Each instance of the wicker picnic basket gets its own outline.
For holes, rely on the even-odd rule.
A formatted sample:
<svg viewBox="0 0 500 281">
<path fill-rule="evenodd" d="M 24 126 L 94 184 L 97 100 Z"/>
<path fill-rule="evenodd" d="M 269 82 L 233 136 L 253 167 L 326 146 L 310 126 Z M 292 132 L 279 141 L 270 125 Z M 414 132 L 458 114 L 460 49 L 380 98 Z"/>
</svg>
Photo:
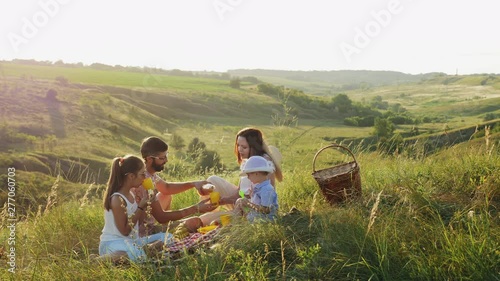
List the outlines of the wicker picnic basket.
<svg viewBox="0 0 500 281">
<path fill-rule="evenodd" d="M 334 204 L 343 202 L 347 200 L 355 199 L 361 197 L 361 184 L 360 169 L 353 153 L 346 147 L 336 144 L 332 144 L 322 148 L 315 154 L 313 162 L 313 171 L 312 175 L 317 182 L 323 194 L 328 202 L 333 205 Z M 327 148 L 331 148 L 342 149 L 348 152 L 353 157 L 354 161 L 342 164 L 328 168 L 316 171 L 315 165 L 318 155 Z"/>
</svg>

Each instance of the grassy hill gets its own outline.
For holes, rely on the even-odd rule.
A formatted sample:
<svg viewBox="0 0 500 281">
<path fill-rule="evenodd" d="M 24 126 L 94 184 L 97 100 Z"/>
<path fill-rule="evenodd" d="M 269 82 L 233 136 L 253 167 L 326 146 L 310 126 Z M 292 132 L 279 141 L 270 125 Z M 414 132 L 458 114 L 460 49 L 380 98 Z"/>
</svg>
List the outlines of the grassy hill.
<svg viewBox="0 0 500 281">
<path fill-rule="evenodd" d="M 335 114 L 318 105 L 330 101 L 330 97 L 312 97 L 306 92 L 304 96 L 309 102 L 298 104 L 279 97 L 266 95 L 258 92 L 255 84 L 244 82 L 241 89 L 230 88 L 228 80 L 191 76 L 181 76 L 169 75 L 157 70 L 127 71 L 120 69 L 98 69 L 87 67 L 73 67 L 50 65 L 34 65 L 2 61 L 0 65 L 0 99 L 2 135 L 0 164 L 4 167 L 12 165 L 45 173 L 55 170 L 57 164 L 67 172 L 71 166 L 76 171 L 89 167 L 90 174 L 99 175 L 99 183 L 104 180 L 102 171 L 109 159 L 126 151 L 136 153 L 141 139 L 149 135 L 160 135 L 169 140 L 173 133 L 179 134 L 188 142 L 197 136 L 219 154 L 227 165 L 234 165 L 231 153 L 226 148 L 231 146 L 234 134 L 242 127 L 249 125 L 262 127 L 271 141 L 284 147 L 292 147 L 299 144 L 301 139 L 311 137 L 319 142 L 327 140 L 369 137 L 373 128 L 344 126 L 341 119 L 335 119 Z M 405 80 L 405 83 L 344 91 L 355 103 L 368 104 L 373 98 L 380 96 L 390 104 L 398 104 L 416 116 L 435 116 L 436 122 L 418 125 L 422 131 L 436 132 L 470 127 L 482 123 L 486 113 L 500 114 L 500 92 L 497 77 L 491 75 L 461 76 L 427 75 L 415 76 L 393 72 L 348 71 L 314 72 L 259 71 L 255 72 L 241 70 L 238 74 L 253 75 L 258 74 L 302 81 L 292 76 L 302 75 L 313 81 L 322 81 L 330 83 L 349 83 L 356 77 L 370 77 L 376 80 L 380 78 L 380 84 Z M 287 107 L 297 114 L 298 120 L 295 127 L 276 130 L 271 117 L 283 118 Z M 284 142 L 281 137 L 283 131 L 295 136 L 295 140 L 290 144 Z M 397 127 L 399 131 L 409 130 L 407 125 Z M 47 95 L 50 90 L 55 91 L 55 96 Z M 419 80 L 415 84 L 408 81 Z"/>
<path fill-rule="evenodd" d="M 453 90 L 453 85 L 466 86 L 485 86 L 489 85 L 497 90 L 500 89 L 500 75 L 492 74 L 464 75 L 447 75 L 443 73 L 428 73 L 415 75 L 392 71 L 343 70 L 333 71 L 294 71 L 251 69 L 236 69 L 227 71 L 233 76 L 244 77 L 254 77 L 262 81 L 301 90 L 307 93 L 322 96 L 328 96 L 357 90 L 366 91 L 378 90 L 378 88 L 386 86 L 391 89 L 397 89 L 402 86 L 408 85 L 412 86 L 416 84 L 423 85 L 450 85 L 444 90 Z M 481 91 L 479 87 L 475 89 Z"/>
<path fill-rule="evenodd" d="M 318 95 L 331 95 L 340 92 L 361 88 L 377 87 L 387 85 L 395 85 L 419 82 L 443 73 L 432 73 L 415 75 L 392 71 L 345 70 L 329 71 L 291 71 L 275 70 L 253 69 L 236 69 L 227 71 L 233 76 L 238 76 L 243 77 L 252 76 L 269 83 L 276 84 L 280 84 L 306 92 Z"/>
<path fill-rule="evenodd" d="M 369 139 L 374 129 L 370 127 L 348 127 L 331 112 L 317 104 L 329 102 L 331 98 L 303 95 L 309 102 L 298 104 L 292 100 L 284 101 L 281 97 L 271 96 L 258 92 L 255 84 L 245 81 L 240 89 L 230 88 L 228 80 L 194 76 L 177 76 L 154 70 L 138 71 L 125 71 L 121 69 L 101 69 L 2 62 L 0 66 L 0 100 L 1 116 L 0 168 L 12 167 L 28 172 L 37 172 L 52 176 L 62 174 L 62 180 L 84 183 L 103 183 L 107 177 L 108 162 L 113 157 L 127 153 L 137 154 L 140 142 L 145 136 L 158 135 L 170 143 L 173 133 L 181 136 L 187 144 L 194 138 L 198 138 L 219 154 L 222 162 L 228 170 L 237 169 L 231 149 L 236 132 L 243 127 L 252 125 L 262 128 L 270 142 L 291 153 L 293 160 L 306 151 L 312 153 L 322 145 L 332 141 Z M 420 82 L 351 90 L 344 92 L 356 103 L 367 104 L 375 97 L 380 96 L 390 104 L 398 104 L 416 116 L 434 116 L 436 121 L 419 125 L 419 129 L 430 136 L 445 131 L 461 130 L 481 124 L 486 113 L 500 114 L 500 91 L 496 87 L 496 76 L 449 77 L 437 76 Z M 286 108 L 293 109 L 299 121 L 290 127 L 273 124 L 272 118 L 283 118 Z M 177 150 L 172 161 L 172 175 L 176 176 L 186 155 L 184 150 Z M 365 72 L 366 75 L 386 75 L 390 77 L 400 77 L 398 73 Z M 401 125 L 396 128 L 401 133 L 411 130 L 411 125 Z M 343 72 L 347 84 L 356 72 Z M 43 197 L 50 187 L 47 183 L 39 197 Z M 323 77 L 312 72 L 311 77 Z M 480 87 L 474 84 L 486 81 Z M 316 143 L 315 149 L 310 147 L 311 143 Z M 289 72 L 277 72 L 283 75 Z"/>
<path fill-rule="evenodd" d="M 360 201 L 337 206 L 327 205 L 311 175 L 313 157 L 318 150 L 331 142 L 370 137 L 373 127 L 350 127 L 317 104 L 332 99 L 304 93 L 310 102 L 302 105 L 258 92 L 255 84 L 244 82 L 240 90 L 231 88 L 228 80 L 194 76 L 179 76 L 158 72 L 148 72 L 10 63 L 2 62 L 0 66 L 0 169 L 16 168 L 16 276 L 7 272 L 8 207 L 1 208 L 0 226 L 0 280 L 115 280 L 120 278 L 138 280 L 249 280 L 328 280 L 498 280 L 500 257 L 500 222 L 499 133 L 482 131 L 462 143 L 440 149 L 431 155 L 421 152 L 421 139 L 412 138 L 412 152 L 387 154 L 357 146 L 351 147 L 361 168 L 363 195 Z M 277 186 L 281 217 L 277 224 L 251 226 L 239 225 L 226 229 L 217 247 L 211 250 L 201 250 L 178 261 L 170 260 L 127 267 L 116 267 L 89 262 L 89 255 L 96 253 L 103 222 L 101 198 L 111 158 L 129 153 L 138 154 L 140 141 L 148 135 L 158 135 L 170 143 L 174 134 L 181 136 L 187 144 L 196 137 L 205 142 L 208 148 L 217 152 L 226 168 L 222 175 L 234 183 L 238 179 L 237 167 L 232 150 L 236 131 L 251 124 L 263 130 L 269 143 L 278 146 L 283 154 L 284 181 Z M 438 76 L 424 80 L 342 91 L 355 102 L 366 104 L 379 95 L 390 104 L 399 104 L 415 115 L 442 117 L 418 126 L 430 132 L 426 137 L 437 137 L 445 131 L 451 136 L 483 122 L 486 113 L 498 114 L 500 93 L 496 76 L 481 75 L 477 76 Z M 187 159 L 186 149 L 172 149 L 164 178 L 183 181 L 205 178 L 214 172 L 194 173 L 192 160 Z M 321 155 L 315 165 L 319 170 L 350 158 L 333 150 Z M 294 107 L 299 122 L 286 126 L 273 124 L 272 116 L 283 117 L 285 107 Z M 193 191 L 175 197 L 173 208 L 182 208 L 199 200 Z M 6 186 L 9 181 L 7 173 L 0 173 L 0 181 Z M 409 131 L 409 125 L 400 125 L 397 132 Z M 7 202 L 8 193 L 1 193 L 0 202 Z M 295 205 L 299 212 L 285 215 Z"/>
</svg>

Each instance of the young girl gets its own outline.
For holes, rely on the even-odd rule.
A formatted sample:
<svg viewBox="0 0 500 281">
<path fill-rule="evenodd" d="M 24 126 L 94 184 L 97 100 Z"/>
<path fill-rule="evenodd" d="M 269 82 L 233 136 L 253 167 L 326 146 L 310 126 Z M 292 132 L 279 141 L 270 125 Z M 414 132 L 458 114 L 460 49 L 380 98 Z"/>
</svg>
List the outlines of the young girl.
<svg viewBox="0 0 500 281">
<path fill-rule="evenodd" d="M 146 210 L 148 203 L 151 199 L 147 197 L 143 198 L 137 203 L 132 193 L 130 192 L 131 188 L 140 186 L 145 178 L 146 169 L 143 161 L 139 157 L 133 156 L 126 156 L 122 158 L 113 158 L 111 171 L 104 197 L 104 217 L 105 223 L 100 237 L 99 254 L 101 260 L 108 260 L 116 263 L 127 258 L 132 261 L 145 260 L 147 256 L 151 256 L 157 254 L 163 247 L 165 240 L 165 234 L 164 232 L 149 236 L 143 237 L 139 237 L 138 225 L 146 218 Z"/>
</svg>

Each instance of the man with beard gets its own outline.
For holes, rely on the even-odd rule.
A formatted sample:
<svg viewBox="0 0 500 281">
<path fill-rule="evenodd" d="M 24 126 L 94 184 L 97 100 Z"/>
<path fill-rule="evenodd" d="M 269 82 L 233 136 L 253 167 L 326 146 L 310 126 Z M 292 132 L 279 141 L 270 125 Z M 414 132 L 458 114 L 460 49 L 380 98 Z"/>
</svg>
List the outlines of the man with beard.
<svg viewBox="0 0 500 281">
<path fill-rule="evenodd" d="M 179 220 L 188 216 L 191 216 L 197 213 L 204 213 L 212 211 L 217 207 L 209 202 L 209 199 L 203 200 L 196 204 L 186 208 L 178 210 L 170 210 L 172 195 L 180 193 L 190 189 L 194 187 L 200 195 L 204 195 L 202 185 L 209 183 L 205 180 L 189 182 L 168 182 L 160 178 L 157 173 L 162 171 L 165 165 L 168 161 L 168 146 L 164 141 L 157 137 L 152 136 L 144 139 L 141 145 L 141 154 L 146 166 L 146 177 L 151 178 L 155 186 L 156 199 L 151 204 L 151 214 L 154 218 L 149 217 L 146 222 L 139 225 L 139 231 L 141 236 L 149 235 L 155 232 L 154 227 L 154 219 L 162 224 Z M 141 200 L 144 196 L 148 196 L 148 191 L 141 186 L 133 191 L 136 196 L 136 200 Z M 186 223 L 195 225 L 201 221 L 196 217 L 196 220 L 184 221 Z"/>
</svg>

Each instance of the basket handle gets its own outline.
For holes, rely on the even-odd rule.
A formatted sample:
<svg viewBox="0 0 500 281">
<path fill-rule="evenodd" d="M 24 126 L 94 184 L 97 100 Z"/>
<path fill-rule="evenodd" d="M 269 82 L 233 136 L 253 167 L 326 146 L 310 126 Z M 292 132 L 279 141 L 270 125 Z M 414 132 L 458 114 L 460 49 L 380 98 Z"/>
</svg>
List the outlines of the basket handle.
<svg viewBox="0 0 500 281">
<path fill-rule="evenodd" d="M 328 145 L 320 149 L 315 155 L 313 161 L 313 173 L 316 172 L 315 165 L 316 159 L 319 154 L 324 150 L 328 148 L 341 148 L 345 150 L 347 150 L 354 160 L 357 166 L 357 162 L 355 157 L 351 150 L 344 146 L 336 144 L 333 143 L 333 144 Z"/>
</svg>

